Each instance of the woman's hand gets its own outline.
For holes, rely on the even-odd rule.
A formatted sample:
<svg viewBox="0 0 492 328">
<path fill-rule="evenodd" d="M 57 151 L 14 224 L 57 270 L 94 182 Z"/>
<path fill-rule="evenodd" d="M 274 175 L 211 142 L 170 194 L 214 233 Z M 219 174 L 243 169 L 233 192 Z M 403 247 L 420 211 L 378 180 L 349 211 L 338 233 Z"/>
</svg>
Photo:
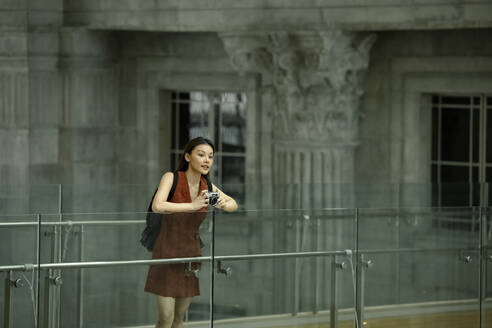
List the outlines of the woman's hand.
<svg viewBox="0 0 492 328">
<path fill-rule="evenodd" d="M 225 211 L 230 212 L 234 211 L 237 209 L 237 205 L 234 199 L 224 194 L 223 192 L 219 191 L 219 198 L 215 206 L 215 207 Z"/>
<path fill-rule="evenodd" d="M 238 207 L 236 202 L 234 199 L 223 192 L 218 188 L 214 185 L 213 186 L 213 191 L 218 192 L 219 194 L 219 198 L 215 206 L 216 207 L 225 211 L 230 212 L 236 211 Z"/>
<path fill-rule="evenodd" d="M 220 195 L 215 205 L 213 206 L 220 209 L 224 209 L 226 202 L 226 200 L 222 197 Z"/>
<path fill-rule="evenodd" d="M 208 201 L 207 190 L 202 190 L 198 196 L 192 201 L 192 207 L 195 211 L 207 206 L 208 205 Z"/>
</svg>

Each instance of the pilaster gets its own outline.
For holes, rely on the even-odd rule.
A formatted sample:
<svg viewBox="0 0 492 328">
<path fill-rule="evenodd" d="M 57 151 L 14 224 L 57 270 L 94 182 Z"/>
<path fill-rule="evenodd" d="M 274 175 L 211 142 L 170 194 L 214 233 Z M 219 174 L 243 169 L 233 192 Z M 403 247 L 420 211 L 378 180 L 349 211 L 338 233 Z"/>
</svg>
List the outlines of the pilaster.
<svg viewBox="0 0 492 328">
<path fill-rule="evenodd" d="M 362 83 L 369 60 L 369 52 L 376 39 L 375 35 L 361 35 L 340 31 L 287 33 L 279 32 L 264 34 L 221 34 L 232 64 L 241 74 L 256 73 L 261 75 L 264 93 L 271 98 L 272 108 L 263 108 L 270 111 L 272 118 L 273 180 L 275 185 L 279 186 L 296 184 L 303 187 L 299 189 L 301 197 L 289 196 L 290 192 L 285 192 L 277 201 L 279 206 L 292 206 L 296 198 L 301 202 L 295 205 L 303 208 L 316 207 L 348 206 L 347 200 L 353 196 L 342 199 L 347 194 L 342 186 L 352 184 L 354 177 L 354 147 L 359 143 L 359 107 L 360 97 L 363 93 Z M 340 184 L 335 190 L 314 190 L 313 184 L 324 184 L 329 189 L 328 184 Z"/>
</svg>

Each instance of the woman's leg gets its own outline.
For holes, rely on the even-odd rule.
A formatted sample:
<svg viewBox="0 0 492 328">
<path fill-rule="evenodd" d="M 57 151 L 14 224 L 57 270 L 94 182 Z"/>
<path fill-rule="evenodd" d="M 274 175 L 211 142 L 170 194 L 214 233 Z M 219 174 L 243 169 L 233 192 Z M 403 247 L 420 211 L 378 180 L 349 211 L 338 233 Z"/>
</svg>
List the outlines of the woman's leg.
<svg viewBox="0 0 492 328">
<path fill-rule="evenodd" d="M 175 306 L 176 302 L 174 298 L 170 297 L 165 297 L 157 295 L 156 298 L 157 302 L 158 314 L 158 321 L 155 328 L 171 328 L 173 325 L 174 316 L 175 310 Z"/>
<path fill-rule="evenodd" d="M 184 297 L 182 298 L 176 298 L 175 301 L 175 307 L 174 320 L 172 326 L 172 328 L 182 328 L 183 324 L 184 316 L 191 302 L 192 298 L 193 297 Z"/>
</svg>

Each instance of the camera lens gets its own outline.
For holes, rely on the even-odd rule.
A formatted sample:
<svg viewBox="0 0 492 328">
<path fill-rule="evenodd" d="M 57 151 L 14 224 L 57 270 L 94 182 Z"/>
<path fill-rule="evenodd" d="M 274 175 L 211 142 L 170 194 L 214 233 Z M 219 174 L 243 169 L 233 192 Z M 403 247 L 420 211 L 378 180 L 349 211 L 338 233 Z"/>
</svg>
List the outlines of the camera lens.
<svg viewBox="0 0 492 328">
<path fill-rule="evenodd" d="M 219 197 L 218 193 L 214 192 L 210 192 L 209 195 L 209 204 L 213 206 L 215 206 L 218 200 L 218 196 Z"/>
</svg>

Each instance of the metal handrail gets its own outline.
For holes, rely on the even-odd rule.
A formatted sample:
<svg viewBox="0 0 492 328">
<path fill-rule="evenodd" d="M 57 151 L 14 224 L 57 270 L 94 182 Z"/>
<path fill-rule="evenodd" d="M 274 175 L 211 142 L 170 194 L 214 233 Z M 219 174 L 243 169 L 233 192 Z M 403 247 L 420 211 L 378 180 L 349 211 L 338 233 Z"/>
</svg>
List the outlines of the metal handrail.
<svg viewBox="0 0 492 328">
<path fill-rule="evenodd" d="M 5 271 L 29 271 L 39 267 L 41 269 L 56 269 L 79 268 L 109 267 L 114 266 L 137 265 L 152 265 L 176 263 L 201 262 L 211 262 L 212 258 L 209 256 L 203 256 L 199 257 L 193 257 L 162 259 L 140 260 L 105 261 L 83 262 L 51 263 L 46 263 L 38 265 L 32 264 L 18 265 L 0 266 L 0 272 Z M 283 258 L 300 257 L 332 256 L 337 255 L 347 255 L 347 251 L 314 251 L 316 252 L 286 253 L 278 253 L 242 255 L 235 255 L 215 256 L 215 261 L 232 261 L 258 259 Z"/>
<path fill-rule="evenodd" d="M 435 248 L 431 249 L 415 248 L 408 248 L 404 249 L 382 249 L 350 251 L 352 250 L 330 251 L 296 252 L 282 253 L 251 254 L 247 255 L 231 255 L 215 256 L 214 261 L 235 261 L 259 259 L 288 258 L 308 257 L 329 256 L 349 256 L 352 254 L 371 254 L 394 253 L 423 252 L 445 252 L 468 251 L 477 251 L 479 248 Z M 29 271 L 39 267 L 39 269 L 58 269 L 106 267 L 132 265 L 152 265 L 178 263 L 199 262 L 211 262 L 213 257 L 207 256 L 200 257 L 192 257 L 164 259 L 134 260 L 108 261 L 76 262 L 58 263 L 45 263 L 38 265 L 33 264 L 15 265 L 0 266 L 0 272 L 9 271 Z"/>
<path fill-rule="evenodd" d="M 84 225 L 123 225 L 142 224 L 146 222 L 146 220 L 106 220 L 108 221 L 100 220 L 96 221 L 92 220 L 86 221 L 73 221 L 51 222 L 0 222 L 0 228 L 5 227 L 19 227 L 32 226 L 34 227 L 39 225 L 44 226 L 61 226 Z"/>
<path fill-rule="evenodd" d="M 147 221 L 144 219 L 140 219 L 136 220 L 95 220 L 73 221 L 71 220 L 54 222 L 44 221 L 38 222 L 34 221 L 22 222 L 0 222 L 0 228 L 15 227 L 34 227 L 39 225 L 44 226 L 51 226 L 92 225 L 126 225 L 139 224 L 143 224 Z M 469 220 L 457 218 L 448 218 L 444 219 L 440 217 L 432 217 L 438 221 L 449 222 L 469 222 Z M 369 218 L 374 218 L 375 215 L 382 219 L 388 216 L 392 216 L 390 214 L 382 213 L 378 214 L 368 213 L 363 216 Z M 401 215 L 405 215 L 407 213 L 392 213 L 392 215 Z M 423 215 L 418 213 L 412 213 L 412 215 Z M 424 213 L 430 215 L 433 213 Z M 339 216 L 345 218 L 348 216 Z"/>
<path fill-rule="evenodd" d="M 477 251 L 481 248 L 478 245 L 477 247 L 459 248 L 458 247 L 452 248 L 411 248 L 389 249 L 378 249 L 364 250 L 354 251 L 354 253 L 365 254 L 383 254 L 394 253 L 425 252 L 442 252 L 465 251 Z"/>
</svg>

